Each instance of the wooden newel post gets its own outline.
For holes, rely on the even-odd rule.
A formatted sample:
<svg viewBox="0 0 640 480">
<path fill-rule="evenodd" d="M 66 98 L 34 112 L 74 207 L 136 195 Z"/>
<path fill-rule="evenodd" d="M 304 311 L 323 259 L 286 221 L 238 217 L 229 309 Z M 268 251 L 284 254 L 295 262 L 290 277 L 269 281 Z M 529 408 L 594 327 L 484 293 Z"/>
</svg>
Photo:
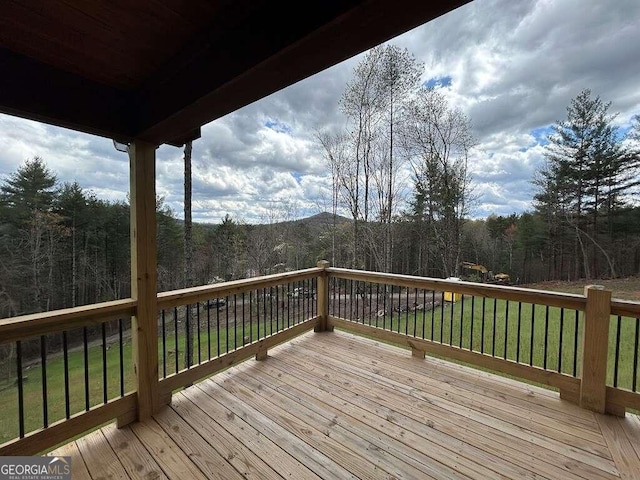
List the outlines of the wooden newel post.
<svg viewBox="0 0 640 480">
<path fill-rule="evenodd" d="M 317 263 L 317 267 L 324 269 L 319 275 L 317 281 L 317 310 L 319 318 L 319 322 L 314 330 L 318 332 L 330 331 L 334 329 L 328 326 L 329 306 L 329 281 L 328 272 L 326 272 L 326 268 L 328 268 L 330 264 L 327 260 L 322 260 Z"/>
<path fill-rule="evenodd" d="M 132 340 L 134 367 L 136 377 L 137 397 L 137 416 L 140 421 L 153 415 L 159 409 L 158 374 L 157 276 L 156 209 L 155 172 L 155 154 L 156 146 L 145 142 L 136 141 L 130 145 L 130 219 L 131 241 L 131 297 L 137 301 L 137 311 L 132 320 Z"/>
<path fill-rule="evenodd" d="M 582 407 L 600 413 L 605 413 L 606 401 L 606 382 L 611 299 L 611 291 L 605 290 L 603 286 L 591 285 L 585 287 L 584 294 L 588 298 L 584 314 L 583 355 L 579 405 Z"/>
</svg>

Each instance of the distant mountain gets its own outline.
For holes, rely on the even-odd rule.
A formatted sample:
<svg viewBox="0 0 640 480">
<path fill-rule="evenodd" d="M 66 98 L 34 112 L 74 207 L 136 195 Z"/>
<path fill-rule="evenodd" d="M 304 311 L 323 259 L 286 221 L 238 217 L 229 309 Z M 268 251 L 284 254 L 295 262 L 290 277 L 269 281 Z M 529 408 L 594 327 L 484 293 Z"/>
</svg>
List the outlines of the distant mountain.
<svg viewBox="0 0 640 480">
<path fill-rule="evenodd" d="M 282 223 L 301 224 L 306 224 L 309 226 L 321 226 L 332 225 L 334 220 L 333 214 L 326 212 L 322 212 L 315 215 L 309 217 Z M 335 220 L 337 224 L 351 223 L 351 219 L 336 214 Z"/>
<path fill-rule="evenodd" d="M 311 216 L 299 219 L 280 222 L 276 222 L 271 225 L 297 225 L 304 224 L 310 227 L 328 226 L 333 224 L 333 214 L 328 212 L 322 212 Z M 337 214 L 335 220 L 337 225 L 340 225 L 351 222 L 351 219 Z M 215 228 L 221 224 L 217 223 L 193 222 L 203 227 L 208 228 Z M 259 224 L 248 224 L 250 225 L 258 227 L 266 225 L 261 223 Z M 179 224 L 183 224 L 185 222 L 181 219 L 175 219 Z"/>
</svg>

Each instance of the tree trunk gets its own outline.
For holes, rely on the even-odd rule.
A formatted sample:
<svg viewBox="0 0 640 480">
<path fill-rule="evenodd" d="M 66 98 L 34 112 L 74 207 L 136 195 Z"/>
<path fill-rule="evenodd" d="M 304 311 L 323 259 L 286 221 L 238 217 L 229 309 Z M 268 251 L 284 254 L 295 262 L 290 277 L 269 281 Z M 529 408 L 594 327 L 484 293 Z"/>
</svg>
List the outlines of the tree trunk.
<svg viewBox="0 0 640 480">
<path fill-rule="evenodd" d="M 192 232 L 192 210 L 191 206 L 192 200 L 192 175 L 191 170 L 192 142 L 186 142 L 184 150 L 184 286 L 187 288 L 193 286 L 193 263 L 192 259 L 193 255 Z M 192 365 L 193 353 L 193 338 L 191 322 L 191 307 L 187 306 L 185 325 L 185 367 L 188 368 Z"/>
</svg>

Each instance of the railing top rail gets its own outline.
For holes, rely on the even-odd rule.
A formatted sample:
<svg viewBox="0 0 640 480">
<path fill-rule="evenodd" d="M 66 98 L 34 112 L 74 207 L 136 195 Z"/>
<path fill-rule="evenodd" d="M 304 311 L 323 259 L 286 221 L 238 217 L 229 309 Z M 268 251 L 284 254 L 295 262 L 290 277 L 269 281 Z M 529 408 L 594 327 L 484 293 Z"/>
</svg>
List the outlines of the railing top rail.
<svg viewBox="0 0 640 480">
<path fill-rule="evenodd" d="M 258 288 L 263 288 L 306 279 L 318 276 L 324 269 L 317 267 L 312 268 L 233 281 L 220 283 L 158 293 L 158 308 L 164 309 L 176 306 L 195 303 L 217 297 L 221 297 L 244 292 Z"/>
<path fill-rule="evenodd" d="M 611 314 L 620 316 L 636 318 L 640 318 L 640 302 L 632 301 L 628 300 L 614 299 L 611 302 Z"/>
<path fill-rule="evenodd" d="M 131 299 L 118 300 L 59 310 L 37 313 L 4 319 L 0 320 L 0 343 L 6 343 L 52 332 L 59 332 L 111 320 L 128 317 L 134 315 L 137 302 Z"/>
<path fill-rule="evenodd" d="M 542 304 L 555 307 L 579 310 L 584 310 L 586 305 L 586 298 L 582 295 L 522 288 L 517 287 L 448 280 L 407 275 L 338 268 L 331 267 L 327 269 L 329 275 L 337 278 L 378 283 L 383 283 L 405 287 L 441 291 L 448 291 L 470 295 L 536 304 Z"/>
</svg>

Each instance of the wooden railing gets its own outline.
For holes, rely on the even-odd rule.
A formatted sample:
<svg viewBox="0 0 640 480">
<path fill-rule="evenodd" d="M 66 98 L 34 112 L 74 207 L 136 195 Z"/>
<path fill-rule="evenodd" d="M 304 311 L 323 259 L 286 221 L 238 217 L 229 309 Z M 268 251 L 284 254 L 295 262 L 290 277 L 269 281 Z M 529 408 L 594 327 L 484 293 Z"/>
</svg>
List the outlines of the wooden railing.
<svg viewBox="0 0 640 480">
<path fill-rule="evenodd" d="M 333 268 L 327 268 L 329 287 L 326 301 L 329 306 L 328 328 L 336 327 L 409 347 L 414 355 L 423 356 L 427 353 L 458 361 L 558 389 L 562 398 L 598 412 L 624 414 L 626 409 L 640 410 L 640 396 L 638 392 L 640 321 L 640 303 L 611 299 L 611 293 L 597 286 L 587 286 L 583 295 L 569 294 L 512 287 Z"/>
<path fill-rule="evenodd" d="M 30 455 L 45 451 L 75 436 L 116 419 L 120 427 L 139 418 L 142 399 L 136 386 L 140 384 L 133 367 L 136 348 L 142 343 L 156 346 L 159 361 L 152 368 L 157 373 L 146 390 L 158 392 L 154 405 L 168 404 L 174 391 L 250 357 L 265 359 L 269 348 L 318 326 L 316 293 L 323 269 L 311 268 L 306 270 L 161 293 L 157 295 L 157 336 L 151 340 L 131 327 L 133 318 L 139 313 L 137 301 L 130 299 L 0 320 L 0 346 L 12 351 L 14 363 L 6 381 L 0 387 L 0 406 L 4 409 L 0 425 L 0 455 Z M 184 355 L 175 363 L 186 344 L 191 346 L 191 360 L 187 362 Z M 224 349 L 218 342 L 225 335 Z M 173 371 L 167 369 L 169 363 L 175 365 Z M 223 298 L 225 308 L 219 308 Z"/>
<path fill-rule="evenodd" d="M 266 359 L 268 349 L 308 330 L 325 331 L 335 327 L 409 347 L 415 356 L 436 355 L 558 389 L 563 398 L 595 411 L 622 414 L 628 409 L 640 410 L 639 376 L 640 303 L 610 299 L 610 292 L 591 286 L 581 295 L 334 268 L 323 261 L 315 268 L 257 278 L 160 293 L 153 302 L 157 307 L 153 328 L 148 329 L 131 320 L 141 313 L 137 300 L 129 299 L 54 312 L 0 320 L 0 344 L 13 351 L 14 364 L 9 380 L 0 386 L 0 406 L 5 411 L 1 425 L 11 424 L 11 431 L 0 429 L 0 455 L 27 455 L 43 452 L 82 433 L 116 419 L 119 425 L 127 424 L 169 402 L 173 392 L 251 357 Z M 154 373 L 143 378 L 135 373 L 136 351 L 153 351 L 155 360 L 145 367 Z"/>
</svg>

